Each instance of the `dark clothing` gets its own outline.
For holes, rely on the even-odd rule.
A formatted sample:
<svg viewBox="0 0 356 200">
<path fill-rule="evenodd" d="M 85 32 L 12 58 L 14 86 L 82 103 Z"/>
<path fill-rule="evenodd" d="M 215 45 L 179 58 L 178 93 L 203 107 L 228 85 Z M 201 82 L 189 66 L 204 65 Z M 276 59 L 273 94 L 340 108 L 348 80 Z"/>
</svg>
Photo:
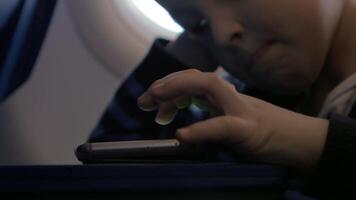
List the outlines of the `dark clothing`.
<svg viewBox="0 0 356 200">
<path fill-rule="evenodd" d="M 89 140 L 91 142 L 120 140 L 148 139 L 167 138 L 174 138 L 175 129 L 186 126 L 200 120 L 206 119 L 207 115 L 198 110 L 188 109 L 180 111 L 172 124 L 162 127 L 154 122 L 155 112 L 142 112 L 136 105 L 137 98 L 156 80 L 174 72 L 187 69 L 184 65 L 169 55 L 164 49 L 167 41 L 161 40 L 157 40 L 147 56 L 134 72 L 129 76 L 119 89 L 110 105 L 104 114 L 98 125 L 92 134 Z M 348 193 L 338 193 L 348 188 L 352 189 L 350 183 L 354 182 L 356 165 L 356 120 L 354 119 L 356 115 L 356 105 L 348 117 L 337 115 L 330 115 L 330 124 L 324 151 L 319 164 L 309 183 L 308 188 L 310 193 L 319 197 L 329 197 L 333 194 L 338 195 L 350 195 L 351 192 L 356 193 L 356 191 L 347 190 Z M 260 91 L 244 89 L 244 93 L 266 100 L 280 106 L 292 109 L 298 99 L 294 98 L 287 98 L 269 95 Z M 230 78 L 230 82 L 235 83 L 239 91 L 242 90 L 237 80 Z"/>
<path fill-rule="evenodd" d="M 334 114 L 330 116 L 330 123 L 326 142 L 323 153 L 317 168 L 311 179 L 310 186 L 310 193 L 314 194 L 322 199 L 350 199 L 351 197 L 356 198 L 356 194 L 354 182 L 356 178 L 356 121 L 355 119 Z M 355 105 L 349 116 L 356 116 Z"/>
</svg>

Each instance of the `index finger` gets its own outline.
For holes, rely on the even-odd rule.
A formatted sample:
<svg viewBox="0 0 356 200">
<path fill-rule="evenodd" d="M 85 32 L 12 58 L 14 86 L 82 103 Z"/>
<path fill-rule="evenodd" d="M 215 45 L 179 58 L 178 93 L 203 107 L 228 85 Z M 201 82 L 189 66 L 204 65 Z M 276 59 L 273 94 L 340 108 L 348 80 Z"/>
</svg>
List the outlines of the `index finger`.
<svg viewBox="0 0 356 200">
<path fill-rule="evenodd" d="M 183 95 L 188 96 L 204 96 L 206 100 L 223 110 L 225 113 L 229 113 L 230 111 L 234 112 L 239 108 L 238 94 L 234 86 L 221 78 L 216 73 L 212 73 L 208 72 L 206 73 L 200 72 L 196 70 L 185 70 L 168 79 L 161 81 L 157 85 L 152 85 L 149 89 L 145 94 L 149 98 L 146 98 L 146 102 L 150 102 L 154 105 L 154 102 L 160 102 L 169 101 Z"/>
</svg>

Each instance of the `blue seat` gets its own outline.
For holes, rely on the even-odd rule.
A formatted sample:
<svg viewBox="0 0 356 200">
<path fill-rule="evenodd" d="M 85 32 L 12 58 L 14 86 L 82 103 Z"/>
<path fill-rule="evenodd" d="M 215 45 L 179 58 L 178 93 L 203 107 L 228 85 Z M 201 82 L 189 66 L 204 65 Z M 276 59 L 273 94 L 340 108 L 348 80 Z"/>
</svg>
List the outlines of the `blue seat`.
<svg viewBox="0 0 356 200">
<path fill-rule="evenodd" d="M 0 103 L 29 78 L 33 67 L 46 34 L 50 20 L 52 16 L 56 2 L 56 0 L 1 0 L 0 3 Z"/>
</svg>

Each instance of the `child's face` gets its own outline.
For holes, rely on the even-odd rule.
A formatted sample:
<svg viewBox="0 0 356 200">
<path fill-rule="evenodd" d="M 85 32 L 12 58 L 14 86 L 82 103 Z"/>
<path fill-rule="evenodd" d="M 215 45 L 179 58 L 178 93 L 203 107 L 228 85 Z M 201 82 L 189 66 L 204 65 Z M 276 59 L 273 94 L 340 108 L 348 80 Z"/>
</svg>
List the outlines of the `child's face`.
<svg viewBox="0 0 356 200">
<path fill-rule="evenodd" d="M 302 92 L 307 88 L 317 79 L 319 74 L 323 67 L 325 61 L 336 24 L 337 15 L 334 9 L 330 9 L 337 5 L 338 0 L 198 0 L 199 7 L 206 16 L 210 24 L 215 39 L 219 47 L 220 61 L 225 68 L 232 74 L 245 81 L 258 87 L 269 90 L 273 92 L 287 94 Z"/>
</svg>

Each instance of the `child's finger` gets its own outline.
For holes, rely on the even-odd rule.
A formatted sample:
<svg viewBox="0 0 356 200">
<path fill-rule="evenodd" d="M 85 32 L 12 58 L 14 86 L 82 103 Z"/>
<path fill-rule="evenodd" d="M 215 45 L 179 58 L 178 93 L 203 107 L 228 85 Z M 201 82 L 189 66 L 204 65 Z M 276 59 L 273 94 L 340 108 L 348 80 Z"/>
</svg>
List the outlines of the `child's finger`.
<svg viewBox="0 0 356 200">
<path fill-rule="evenodd" d="M 178 109 L 184 109 L 191 105 L 192 101 L 191 99 L 192 99 L 191 97 L 187 96 L 183 96 L 176 98 L 174 101 L 175 104 Z"/>
<path fill-rule="evenodd" d="M 180 71 L 168 75 L 161 79 L 157 80 L 151 84 L 151 85 L 147 90 L 146 92 L 145 92 L 138 98 L 137 103 L 138 106 L 141 110 L 146 111 L 152 111 L 156 109 L 161 101 L 158 99 L 153 98 L 149 91 L 152 90 L 152 86 L 153 87 L 169 80 L 173 78 L 177 75 L 184 73 L 186 71 Z M 177 106 L 182 107 L 185 105 L 183 104 L 187 104 L 187 100 L 186 97 L 184 98 L 177 98 L 178 102 L 177 101 Z"/>
<path fill-rule="evenodd" d="M 172 102 L 164 102 L 159 105 L 159 109 L 155 119 L 156 123 L 160 124 L 161 125 L 167 125 L 171 123 L 174 119 L 177 113 L 177 109 L 175 104 Z"/>
<path fill-rule="evenodd" d="M 151 86 L 156 85 L 160 83 L 168 80 L 175 77 L 176 76 L 180 74 L 186 73 L 184 72 L 187 70 L 182 70 L 184 71 L 180 71 L 172 73 L 162 78 L 155 81 L 150 85 L 153 85 Z M 197 71 L 199 70 L 193 69 L 190 70 L 193 71 Z"/>
<path fill-rule="evenodd" d="M 158 102 L 156 102 L 152 95 L 147 94 L 149 93 L 145 93 L 139 97 L 137 101 L 137 104 L 140 109 L 144 111 L 152 111 L 158 108 Z"/>
<path fill-rule="evenodd" d="M 214 105 L 220 106 L 219 110 L 228 111 L 224 113 L 232 112 L 236 112 L 236 108 L 244 108 L 244 106 L 239 106 L 240 101 L 238 101 L 238 94 L 234 86 L 219 77 L 213 73 L 206 73 L 198 72 L 190 70 L 186 70 L 181 73 L 175 75 L 175 76 L 161 82 L 157 84 L 152 86 L 148 92 L 149 95 L 152 95 L 154 100 L 159 101 L 170 101 L 180 96 L 202 96 L 206 98 L 210 103 L 214 102 Z"/>
<path fill-rule="evenodd" d="M 210 142 L 243 143 L 248 138 L 248 134 L 244 130 L 244 125 L 243 121 L 235 117 L 225 116 L 213 118 L 200 122 L 194 124 L 190 126 L 177 130 L 177 137 L 181 142 L 186 143 L 193 143 Z"/>
</svg>

